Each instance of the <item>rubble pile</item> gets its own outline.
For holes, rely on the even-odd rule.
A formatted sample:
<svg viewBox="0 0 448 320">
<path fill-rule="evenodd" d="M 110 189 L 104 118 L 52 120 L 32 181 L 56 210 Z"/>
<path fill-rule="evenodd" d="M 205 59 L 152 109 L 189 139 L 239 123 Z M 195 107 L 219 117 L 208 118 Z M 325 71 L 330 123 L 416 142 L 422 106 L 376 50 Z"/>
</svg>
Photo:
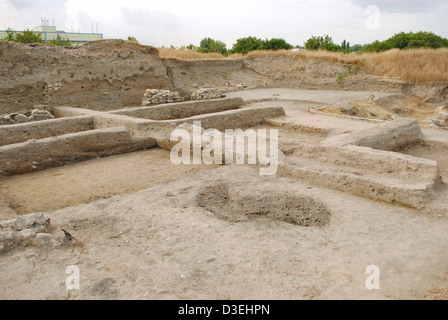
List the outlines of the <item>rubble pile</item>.
<svg viewBox="0 0 448 320">
<path fill-rule="evenodd" d="M 437 111 L 438 111 L 437 117 L 434 119 L 432 119 L 432 122 L 436 125 L 440 127 L 448 127 L 448 108 L 444 107 L 439 107 Z"/>
<path fill-rule="evenodd" d="M 202 100 L 217 99 L 224 98 L 227 96 L 223 94 L 224 93 L 213 87 L 204 87 L 202 88 L 201 88 L 195 92 L 193 92 L 191 96 L 191 100 Z"/>
<path fill-rule="evenodd" d="M 0 221 L 0 254 L 7 252 L 15 248 L 20 247 L 34 246 L 48 248 L 57 246 L 60 243 L 49 233 L 50 229 L 50 219 L 48 219 L 41 213 L 34 213 L 28 215 L 20 216 L 12 220 L 4 220 Z M 64 239 L 64 234 L 59 234 L 57 238 Z"/>
<path fill-rule="evenodd" d="M 158 105 L 162 104 L 183 102 L 184 100 L 180 95 L 178 92 L 172 92 L 168 90 L 166 90 L 146 89 L 144 97 L 142 101 L 142 106 Z"/>
<path fill-rule="evenodd" d="M 32 110 L 25 113 L 15 113 L 3 115 L 0 116 L 0 125 L 4 125 L 24 123 L 29 122 L 47 120 L 51 119 L 55 119 L 55 116 L 50 112 L 46 110 L 36 109 Z"/>
</svg>

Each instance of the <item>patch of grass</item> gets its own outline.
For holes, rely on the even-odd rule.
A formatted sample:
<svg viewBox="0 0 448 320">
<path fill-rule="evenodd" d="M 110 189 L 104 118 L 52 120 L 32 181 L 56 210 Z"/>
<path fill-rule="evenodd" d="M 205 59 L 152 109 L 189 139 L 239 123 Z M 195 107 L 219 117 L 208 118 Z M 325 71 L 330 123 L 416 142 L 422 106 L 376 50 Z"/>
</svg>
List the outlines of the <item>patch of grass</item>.
<svg viewBox="0 0 448 320">
<path fill-rule="evenodd" d="M 361 70 L 362 69 L 361 66 L 357 65 L 350 65 L 347 71 L 348 75 L 354 75 L 358 74 Z"/>
<path fill-rule="evenodd" d="M 71 42 L 67 39 L 63 38 L 58 34 L 55 40 L 48 41 L 48 45 L 49 44 L 57 46 L 71 47 L 72 46 Z"/>
<path fill-rule="evenodd" d="M 337 79 L 337 82 L 343 82 L 345 79 L 345 74 L 340 74 Z"/>
</svg>

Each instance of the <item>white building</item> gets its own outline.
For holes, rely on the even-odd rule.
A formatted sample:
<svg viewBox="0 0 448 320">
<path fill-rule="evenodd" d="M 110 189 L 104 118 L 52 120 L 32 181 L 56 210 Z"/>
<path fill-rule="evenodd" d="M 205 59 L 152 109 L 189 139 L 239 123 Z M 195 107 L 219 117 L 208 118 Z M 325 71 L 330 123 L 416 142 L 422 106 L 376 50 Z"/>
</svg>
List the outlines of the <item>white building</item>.
<svg viewBox="0 0 448 320">
<path fill-rule="evenodd" d="M 61 31 L 57 30 L 56 26 L 49 26 L 44 25 L 36 27 L 33 31 L 42 33 L 42 39 L 46 42 L 53 40 L 56 40 L 58 35 L 62 40 L 68 40 L 72 43 L 76 45 L 82 44 L 88 42 L 102 40 L 103 38 L 103 34 L 97 33 L 77 33 Z M 7 36 L 6 30 L 0 30 L 0 39 L 5 39 Z"/>
</svg>

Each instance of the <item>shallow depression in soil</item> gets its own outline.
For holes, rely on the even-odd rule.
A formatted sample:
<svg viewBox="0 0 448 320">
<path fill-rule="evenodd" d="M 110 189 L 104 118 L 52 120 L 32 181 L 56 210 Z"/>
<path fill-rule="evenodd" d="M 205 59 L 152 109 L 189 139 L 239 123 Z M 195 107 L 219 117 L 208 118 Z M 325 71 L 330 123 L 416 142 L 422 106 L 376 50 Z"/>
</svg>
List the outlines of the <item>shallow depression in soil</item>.
<svg viewBox="0 0 448 320">
<path fill-rule="evenodd" d="M 243 189 L 233 188 L 225 184 L 207 187 L 200 191 L 197 196 L 197 204 L 215 215 L 217 218 L 231 222 L 244 222 L 256 219 L 267 219 L 276 220 L 303 227 L 321 227 L 325 226 L 330 222 L 331 214 L 329 210 L 321 203 L 310 197 L 299 195 L 290 195 L 272 190 L 266 190 L 263 193 L 255 192 L 248 187 Z"/>
</svg>

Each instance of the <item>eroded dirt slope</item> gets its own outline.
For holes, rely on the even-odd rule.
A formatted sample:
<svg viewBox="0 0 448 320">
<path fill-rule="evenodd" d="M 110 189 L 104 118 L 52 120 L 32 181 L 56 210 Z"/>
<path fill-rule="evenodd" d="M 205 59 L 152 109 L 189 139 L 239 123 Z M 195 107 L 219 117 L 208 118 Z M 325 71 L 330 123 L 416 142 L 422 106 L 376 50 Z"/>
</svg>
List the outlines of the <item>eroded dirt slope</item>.
<svg viewBox="0 0 448 320">
<path fill-rule="evenodd" d="M 369 73 L 352 65 L 313 59 L 305 59 L 295 56 L 268 55 L 231 60 L 202 60 L 188 61 L 173 59 L 160 59 L 158 49 L 122 40 L 105 40 L 86 44 L 77 48 L 67 48 L 42 45 L 24 45 L 4 41 L 0 41 L 0 114 L 4 114 L 29 110 L 36 105 L 47 105 L 52 106 L 67 105 L 98 110 L 108 110 L 128 106 L 140 105 L 145 90 L 149 88 L 175 90 L 185 98 L 189 100 L 192 90 L 207 84 L 228 90 L 235 90 L 239 84 L 252 88 L 268 87 L 277 88 L 303 88 L 326 89 L 374 90 L 383 88 L 386 84 L 381 80 L 369 77 Z M 401 93 L 401 85 L 398 84 L 392 88 Z"/>
<path fill-rule="evenodd" d="M 136 44 L 127 41 L 111 40 L 106 40 L 87 44 L 79 48 L 67 48 L 39 45 L 22 45 L 6 42 L 0 42 L 0 114 L 26 110 L 37 104 L 81 106 L 98 110 L 111 109 L 125 105 L 139 105 L 145 89 L 152 87 L 159 88 L 171 88 L 172 86 L 165 67 L 159 57 L 157 49 Z"/>
</svg>

